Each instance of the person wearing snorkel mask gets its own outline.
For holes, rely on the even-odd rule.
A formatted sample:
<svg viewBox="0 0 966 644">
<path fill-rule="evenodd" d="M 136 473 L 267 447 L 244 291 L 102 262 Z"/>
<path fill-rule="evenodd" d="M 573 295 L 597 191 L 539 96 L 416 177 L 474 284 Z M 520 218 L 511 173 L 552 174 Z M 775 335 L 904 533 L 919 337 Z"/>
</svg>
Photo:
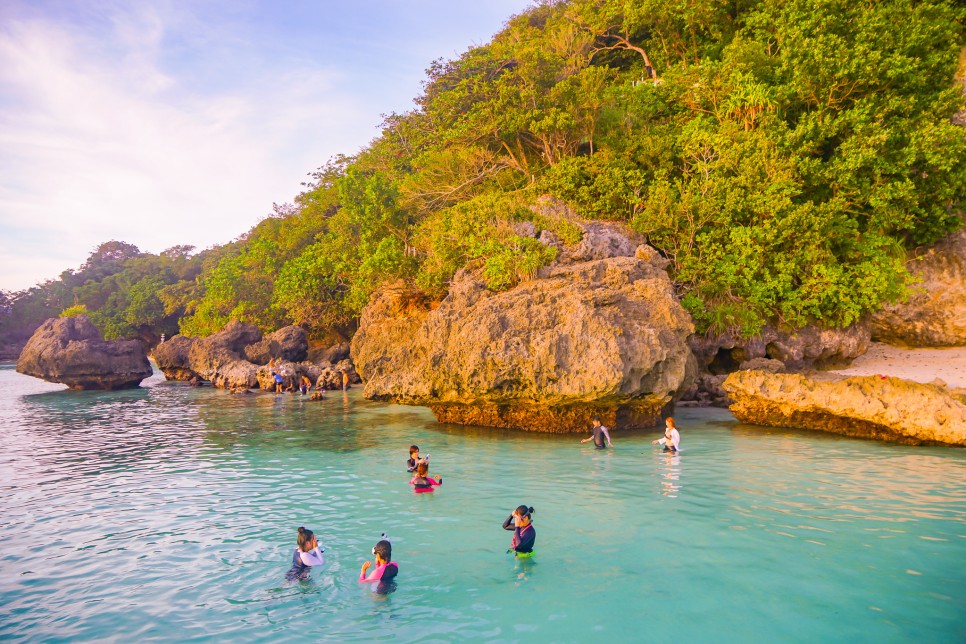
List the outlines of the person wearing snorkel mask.
<svg viewBox="0 0 966 644">
<path fill-rule="evenodd" d="M 503 528 L 514 532 L 510 548 L 507 552 L 513 552 L 518 557 L 529 557 L 533 555 L 533 549 L 535 542 L 536 534 L 531 517 L 535 508 L 522 505 L 516 508 L 503 524 Z"/>
<path fill-rule="evenodd" d="M 392 546 L 388 539 L 381 540 L 373 547 L 372 552 L 375 558 L 375 568 L 367 575 L 368 570 L 373 566 L 372 561 L 366 561 L 362 566 L 359 579 L 359 583 L 380 582 L 388 582 L 395 578 L 398 573 L 398 564 L 391 561 L 392 555 Z"/>
</svg>

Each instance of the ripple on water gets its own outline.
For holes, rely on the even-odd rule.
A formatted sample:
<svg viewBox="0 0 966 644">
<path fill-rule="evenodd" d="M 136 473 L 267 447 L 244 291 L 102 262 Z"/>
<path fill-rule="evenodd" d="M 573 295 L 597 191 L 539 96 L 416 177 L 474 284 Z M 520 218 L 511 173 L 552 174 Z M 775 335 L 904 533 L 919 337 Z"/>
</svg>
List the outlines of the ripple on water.
<svg viewBox="0 0 966 644">
<path fill-rule="evenodd" d="M 24 639 L 284 639 L 372 640 L 535 639 L 542 641 L 635 640 L 645 633 L 654 640 L 962 640 L 966 610 L 960 591 L 966 574 L 966 460 L 961 450 L 905 447 L 740 425 L 720 411 L 685 411 L 680 416 L 685 451 L 666 455 L 650 444 L 653 433 L 616 433 L 614 450 L 596 451 L 577 437 L 534 435 L 435 424 L 427 411 L 366 402 L 355 392 L 312 405 L 293 396 L 237 396 L 150 379 L 144 389 L 128 392 L 65 392 L 0 369 L 0 509 L 5 519 L 0 525 L 0 637 Z M 390 533 L 401 572 L 396 593 L 379 597 L 356 581 L 359 567 L 382 532 Z M 305 583 L 285 583 L 298 524 L 318 530 L 328 563 Z M 510 538 L 500 525 L 513 506 L 533 504 L 538 535 L 537 557 L 519 562 L 504 554 Z M 433 494 L 413 495 L 402 466 L 412 441 L 432 456 L 431 471 L 444 476 L 444 486 Z"/>
</svg>

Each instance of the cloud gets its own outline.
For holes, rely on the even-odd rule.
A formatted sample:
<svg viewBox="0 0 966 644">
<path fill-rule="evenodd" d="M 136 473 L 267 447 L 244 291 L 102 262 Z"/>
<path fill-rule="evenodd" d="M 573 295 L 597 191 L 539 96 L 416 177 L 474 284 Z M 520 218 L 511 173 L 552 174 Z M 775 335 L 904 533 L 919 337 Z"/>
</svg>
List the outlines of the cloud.
<svg viewBox="0 0 966 644">
<path fill-rule="evenodd" d="M 202 247 L 226 242 L 245 231 L 271 210 L 272 202 L 292 199 L 305 175 L 336 152 L 352 152 L 374 135 L 375 116 L 360 105 L 357 97 L 344 91 L 340 72 L 321 66 L 262 69 L 210 92 L 196 90 L 203 79 L 182 80 L 176 71 L 163 69 L 161 44 L 165 38 L 165 19 L 153 10 L 112 14 L 106 44 L 102 33 L 77 31 L 48 20 L 15 20 L 0 29 L 0 225 L 0 288 L 21 288 L 82 262 L 97 243 L 118 238 L 154 252 L 182 242 Z M 43 256 L 53 262 L 39 273 Z M 218 71 L 219 60 L 206 60 L 206 64 Z M 28 247 L 30 261 L 23 261 L 22 247 Z"/>
</svg>

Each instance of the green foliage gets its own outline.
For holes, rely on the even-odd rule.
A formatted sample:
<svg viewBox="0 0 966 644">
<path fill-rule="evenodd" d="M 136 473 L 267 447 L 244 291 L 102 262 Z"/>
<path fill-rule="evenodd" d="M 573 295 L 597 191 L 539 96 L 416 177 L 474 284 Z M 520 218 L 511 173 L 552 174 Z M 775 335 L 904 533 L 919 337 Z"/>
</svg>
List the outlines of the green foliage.
<svg viewBox="0 0 966 644">
<path fill-rule="evenodd" d="M 733 329 L 751 335 L 769 320 L 795 326 L 815 321 L 844 326 L 906 293 L 910 280 L 902 261 L 908 248 L 934 242 L 957 226 L 966 190 L 966 137 L 950 118 L 964 103 L 953 78 L 964 37 L 964 11 L 948 0 L 888 0 L 855 4 L 847 0 L 746 0 L 560 0 L 540 3 L 512 19 L 490 43 L 469 50 L 455 60 L 433 62 L 414 111 L 385 117 L 382 135 L 355 157 L 337 157 L 314 173 L 305 191 L 234 243 L 195 256 L 177 247 L 153 257 L 119 241 L 101 245 L 78 272 L 7 299 L 0 311 L 0 329 L 27 329 L 29 320 L 83 303 L 108 334 L 152 333 L 181 315 L 181 332 L 206 336 L 231 319 L 249 320 L 267 330 L 292 321 L 320 334 L 334 326 L 349 328 L 380 283 L 402 280 L 441 298 L 457 270 L 478 269 L 491 289 L 508 289 L 552 261 L 557 251 L 538 242 L 532 232 L 551 231 L 566 243 L 578 242 L 581 230 L 562 213 L 531 207 L 546 193 L 566 201 L 580 217 L 628 223 L 671 261 L 672 277 L 701 330 Z"/>
<path fill-rule="evenodd" d="M 75 317 L 79 315 L 88 315 L 88 311 L 86 306 L 82 304 L 78 304 L 66 308 L 61 312 L 59 316 L 60 318 Z"/>
</svg>

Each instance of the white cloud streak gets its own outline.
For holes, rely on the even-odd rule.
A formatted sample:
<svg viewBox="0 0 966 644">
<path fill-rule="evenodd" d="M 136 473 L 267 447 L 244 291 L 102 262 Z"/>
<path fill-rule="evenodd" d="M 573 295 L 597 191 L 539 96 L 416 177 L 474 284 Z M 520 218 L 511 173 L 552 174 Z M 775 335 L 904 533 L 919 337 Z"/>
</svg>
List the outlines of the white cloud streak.
<svg viewBox="0 0 966 644">
<path fill-rule="evenodd" d="M 305 174 L 337 152 L 352 152 L 374 135 L 378 117 L 362 108 L 357 97 L 346 91 L 339 72 L 319 66 L 258 71 L 228 89 L 204 93 L 192 91 L 159 63 L 166 20 L 155 11 L 114 13 L 110 47 L 98 42 L 94 34 L 73 32 L 67 26 L 40 20 L 7 21 L 0 34 L 0 288 L 20 289 L 82 262 L 98 242 L 121 238 L 153 253 L 182 242 L 204 247 L 237 237 L 270 211 L 272 202 L 291 200 Z"/>
</svg>

